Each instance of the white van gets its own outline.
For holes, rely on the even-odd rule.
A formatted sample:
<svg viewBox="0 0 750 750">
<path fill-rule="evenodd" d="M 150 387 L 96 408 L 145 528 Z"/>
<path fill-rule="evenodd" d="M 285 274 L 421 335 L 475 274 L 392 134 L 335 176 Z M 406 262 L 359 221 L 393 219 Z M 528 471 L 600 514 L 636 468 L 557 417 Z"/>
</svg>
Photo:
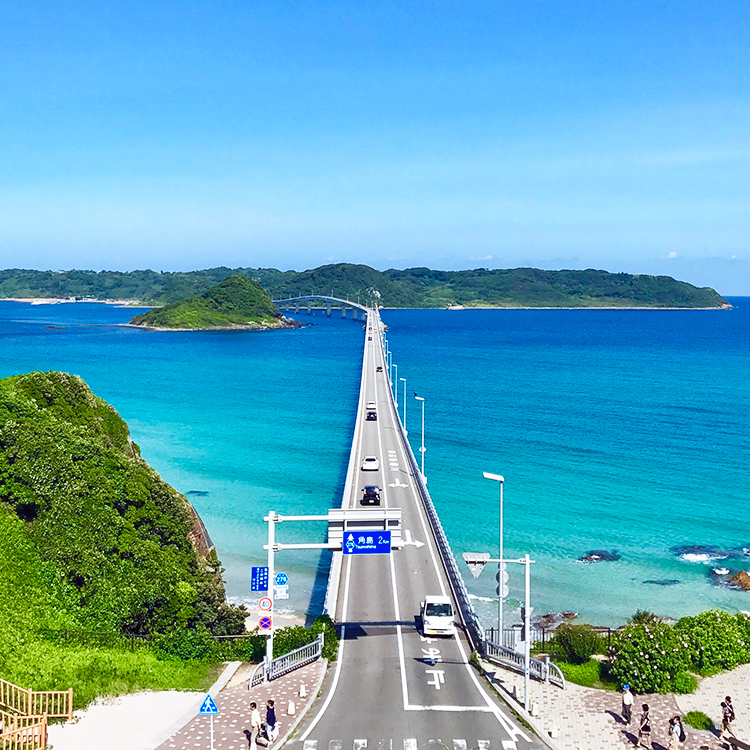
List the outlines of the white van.
<svg viewBox="0 0 750 750">
<path fill-rule="evenodd" d="M 423 633 L 424 636 L 433 635 L 453 636 L 455 633 L 454 613 L 451 599 L 447 596 L 429 595 L 424 598 L 421 604 L 420 611 Z"/>
</svg>

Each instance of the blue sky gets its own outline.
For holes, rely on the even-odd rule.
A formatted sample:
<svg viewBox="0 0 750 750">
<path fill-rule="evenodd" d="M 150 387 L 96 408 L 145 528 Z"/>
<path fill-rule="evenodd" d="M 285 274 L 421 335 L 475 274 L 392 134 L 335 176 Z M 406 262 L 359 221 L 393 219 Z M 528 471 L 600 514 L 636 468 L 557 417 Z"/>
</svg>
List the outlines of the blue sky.
<svg viewBox="0 0 750 750">
<path fill-rule="evenodd" d="M 0 267 L 186 270 L 218 265 L 305 268 L 343 260 L 376 266 L 596 268 L 668 274 L 730 294 L 750 294 L 750 6 L 749 2 L 557 2 L 496 0 L 492 2 L 221 2 L 0 2 Z"/>
</svg>

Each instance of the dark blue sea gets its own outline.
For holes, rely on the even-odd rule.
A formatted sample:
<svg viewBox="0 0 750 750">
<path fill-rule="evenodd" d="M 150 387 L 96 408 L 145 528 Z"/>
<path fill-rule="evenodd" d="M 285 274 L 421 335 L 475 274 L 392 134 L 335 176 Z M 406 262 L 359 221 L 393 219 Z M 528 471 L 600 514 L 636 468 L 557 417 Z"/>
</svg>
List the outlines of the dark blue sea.
<svg viewBox="0 0 750 750">
<path fill-rule="evenodd" d="M 406 423 L 415 450 L 420 444 L 420 414 L 414 391 L 426 399 L 425 464 L 428 485 L 457 558 L 464 551 L 497 552 L 498 484 L 481 478 L 484 470 L 505 476 L 505 545 L 507 556 L 533 555 L 532 600 L 536 614 L 573 610 L 594 624 L 619 624 L 640 608 L 675 617 L 714 607 L 750 611 L 750 592 L 735 591 L 725 582 L 733 572 L 750 567 L 750 525 L 747 521 L 750 493 L 750 298 L 737 298 L 729 311 L 544 310 L 382 311 L 399 378 L 406 377 Z M 55 368 L 78 374 L 126 419 L 145 459 L 194 503 L 207 525 L 224 564 L 229 595 L 250 604 L 249 569 L 262 562 L 266 511 L 320 513 L 339 503 L 357 401 L 362 341 L 361 322 L 300 314 L 298 319 L 312 324 L 296 331 L 160 333 L 120 327 L 139 309 L 84 303 L 46 305 L 0 302 L 0 376 Z M 326 558 L 316 553 L 280 552 L 277 565 L 290 575 L 290 611 L 319 606 L 325 584 Z M 478 580 L 465 576 L 488 626 L 494 621 L 494 571 L 487 570 Z M 323 526 L 281 525 L 282 542 L 324 537 Z M 511 599 L 522 593 L 521 569 L 511 571 Z M 586 564 L 578 559 L 599 550 L 615 558 Z M 403 382 L 399 381 L 399 406 L 403 414 Z"/>
</svg>

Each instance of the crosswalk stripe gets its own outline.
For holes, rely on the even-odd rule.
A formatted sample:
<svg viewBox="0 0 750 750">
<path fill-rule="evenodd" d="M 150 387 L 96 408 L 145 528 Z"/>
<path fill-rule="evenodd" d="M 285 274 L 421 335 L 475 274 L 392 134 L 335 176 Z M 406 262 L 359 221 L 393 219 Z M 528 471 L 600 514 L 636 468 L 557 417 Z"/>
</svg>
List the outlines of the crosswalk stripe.
<svg viewBox="0 0 750 750">
<path fill-rule="evenodd" d="M 354 739 L 353 744 L 353 750 L 366 750 L 367 746 L 367 739 Z"/>
<path fill-rule="evenodd" d="M 329 743 L 329 750 L 342 750 L 343 744 L 341 740 L 331 740 Z"/>
<path fill-rule="evenodd" d="M 481 750 L 489 750 L 490 748 L 490 741 L 488 740 L 479 740 L 478 743 L 478 749 Z"/>
<path fill-rule="evenodd" d="M 317 750 L 318 742 L 317 740 L 305 740 L 304 743 L 303 750 Z"/>
<path fill-rule="evenodd" d="M 454 750 L 467 750 L 467 741 L 464 739 L 453 739 L 453 746 Z"/>
<path fill-rule="evenodd" d="M 392 750 L 392 739 L 379 739 L 377 745 L 377 750 Z"/>
<path fill-rule="evenodd" d="M 417 741 L 415 738 L 403 739 L 403 750 L 417 750 Z"/>
</svg>

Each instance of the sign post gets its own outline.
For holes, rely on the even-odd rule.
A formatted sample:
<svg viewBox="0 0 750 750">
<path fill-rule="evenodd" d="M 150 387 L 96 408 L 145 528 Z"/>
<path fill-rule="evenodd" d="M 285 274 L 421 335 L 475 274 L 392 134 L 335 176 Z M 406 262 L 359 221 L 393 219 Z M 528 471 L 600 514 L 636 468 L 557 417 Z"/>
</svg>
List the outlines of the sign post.
<svg viewBox="0 0 750 750">
<path fill-rule="evenodd" d="M 210 694 L 208 694 L 201 705 L 199 713 L 201 715 L 210 715 L 210 744 L 211 750 L 214 750 L 214 716 L 218 714 L 218 709 Z"/>
</svg>

